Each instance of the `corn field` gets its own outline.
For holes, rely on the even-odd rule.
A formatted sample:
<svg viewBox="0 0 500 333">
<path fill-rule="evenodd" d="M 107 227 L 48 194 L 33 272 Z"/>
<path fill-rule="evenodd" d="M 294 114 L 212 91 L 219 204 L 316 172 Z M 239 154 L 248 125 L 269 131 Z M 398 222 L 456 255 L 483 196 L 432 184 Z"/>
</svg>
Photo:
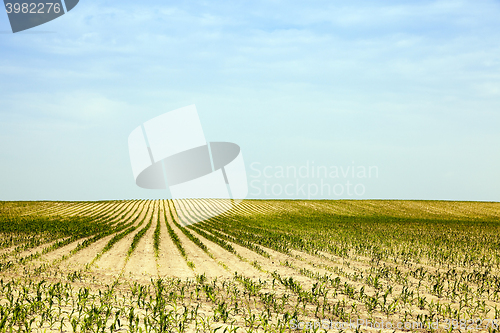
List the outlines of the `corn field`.
<svg viewBox="0 0 500 333">
<path fill-rule="evenodd" d="M 500 331 L 500 203 L 474 202 L 356 200 L 244 200 L 232 209 L 219 215 L 213 214 L 226 204 L 224 200 L 146 200 L 79 202 L 0 202 L 0 332 L 292 332 L 296 330 L 307 332 L 343 331 L 352 332 L 436 331 L 441 332 Z M 393 322 L 393 327 L 325 327 L 316 324 L 316 323 Z M 415 327 L 396 327 L 398 322 L 421 323 Z M 184 223 L 208 215 L 217 215 L 198 223 Z"/>
</svg>

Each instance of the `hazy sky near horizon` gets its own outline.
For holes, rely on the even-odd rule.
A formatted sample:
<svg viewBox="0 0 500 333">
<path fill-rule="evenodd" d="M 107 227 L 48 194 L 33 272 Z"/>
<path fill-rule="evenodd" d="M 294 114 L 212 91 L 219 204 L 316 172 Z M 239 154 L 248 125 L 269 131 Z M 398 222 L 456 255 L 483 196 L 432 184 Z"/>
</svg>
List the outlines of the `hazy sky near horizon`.
<svg viewBox="0 0 500 333">
<path fill-rule="evenodd" d="M 130 132 L 141 123 L 168 111 L 195 103 L 208 141 L 229 141 L 240 145 L 247 168 L 250 197 L 286 198 L 423 199 L 500 201 L 500 1 L 245 1 L 82 1 L 70 12 L 52 22 L 12 35 L 5 11 L 0 16 L 0 200 L 89 200 L 169 197 L 168 191 L 144 190 L 135 186 L 126 144 Z M 343 194 L 302 194 L 301 185 L 345 187 Z M 339 174 L 313 178 L 312 171 L 320 165 Z M 358 171 L 371 167 L 378 172 L 360 178 Z M 285 169 L 303 169 L 302 175 L 280 174 Z M 358 193 L 347 194 L 347 182 L 358 187 Z M 294 195 L 276 194 L 287 185 Z"/>
</svg>

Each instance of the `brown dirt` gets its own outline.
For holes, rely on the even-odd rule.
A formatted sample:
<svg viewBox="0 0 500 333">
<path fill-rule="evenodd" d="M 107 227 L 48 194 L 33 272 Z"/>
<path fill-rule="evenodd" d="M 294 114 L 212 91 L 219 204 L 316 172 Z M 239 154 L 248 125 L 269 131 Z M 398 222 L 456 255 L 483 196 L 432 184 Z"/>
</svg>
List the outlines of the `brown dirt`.
<svg viewBox="0 0 500 333">
<path fill-rule="evenodd" d="M 148 281 L 152 278 L 156 278 L 158 274 L 154 249 L 154 233 L 157 223 L 157 219 L 159 207 L 159 202 L 155 201 L 154 205 L 153 218 L 152 223 L 150 227 L 140 240 L 136 248 L 125 265 L 123 272 L 124 276 L 140 276 L 144 280 Z"/>
<path fill-rule="evenodd" d="M 164 213 L 165 211 L 163 203 L 160 206 L 160 239 L 159 254 L 157 262 L 158 266 L 158 273 L 159 277 L 166 277 L 191 278 L 196 274 L 188 267 L 186 262 L 179 252 L 175 245 L 169 236 L 165 223 L 165 218 Z M 168 210 L 165 214 L 169 215 Z"/>
<path fill-rule="evenodd" d="M 139 217 L 138 222 L 145 220 L 141 226 L 141 227 L 132 232 L 119 241 L 95 263 L 92 271 L 98 274 L 106 277 L 117 278 L 121 275 L 130 245 L 136 233 L 146 226 L 149 218 L 152 213 L 152 206 L 148 209 L 143 211 Z M 150 203 L 144 203 L 148 205 Z"/>
<path fill-rule="evenodd" d="M 179 238 L 180 241 L 186 252 L 188 259 L 192 261 L 195 265 L 195 270 L 196 274 L 206 274 L 207 277 L 230 277 L 231 273 L 228 272 L 222 267 L 214 260 L 208 256 L 205 252 L 193 243 L 175 226 L 171 219 L 170 214 L 167 214 L 167 221 L 170 225 Z M 176 217 L 175 212 L 174 213 L 174 217 Z"/>
</svg>

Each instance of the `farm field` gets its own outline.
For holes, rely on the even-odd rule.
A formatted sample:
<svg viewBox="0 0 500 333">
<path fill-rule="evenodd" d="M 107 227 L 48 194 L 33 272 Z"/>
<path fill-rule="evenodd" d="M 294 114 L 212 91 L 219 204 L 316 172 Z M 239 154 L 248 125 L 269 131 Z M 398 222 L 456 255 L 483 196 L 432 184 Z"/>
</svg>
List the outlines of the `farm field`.
<svg viewBox="0 0 500 333">
<path fill-rule="evenodd" d="M 0 202 L 0 332 L 290 332 L 300 328 L 307 332 L 342 331 L 430 331 L 455 332 L 474 331 L 497 332 L 500 324 L 500 203 L 474 202 L 368 200 L 244 200 L 229 211 L 195 224 L 185 223 L 222 209 L 229 202 L 222 200 L 147 200 L 80 202 Z M 342 323 L 360 325 L 341 328 Z"/>
</svg>

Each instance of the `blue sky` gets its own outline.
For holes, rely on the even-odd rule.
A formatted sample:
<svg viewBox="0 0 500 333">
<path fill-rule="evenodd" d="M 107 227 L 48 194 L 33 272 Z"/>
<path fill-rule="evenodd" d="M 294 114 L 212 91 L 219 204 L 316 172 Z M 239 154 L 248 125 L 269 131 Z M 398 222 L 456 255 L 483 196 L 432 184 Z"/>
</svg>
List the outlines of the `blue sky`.
<svg viewBox="0 0 500 333">
<path fill-rule="evenodd" d="M 322 179 L 260 178 L 256 169 L 321 165 L 328 167 L 377 166 L 379 177 L 326 179 L 332 185 L 348 181 L 363 185 L 363 195 L 330 195 L 334 198 L 428 199 L 500 201 L 500 43 L 500 1 L 272 1 L 81 1 L 71 12 L 51 22 L 24 32 L 12 35 L 6 13 L 0 15 L 0 200 L 89 200 L 169 197 L 167 192 L 141 189 L 135 185 L 128 155 L 127 140 L 129 133 L 141 123 L 165 112 L 195 103 L 208 140 L 236 142 L 241 146 L 250 181 L 255 181 L 249 197 L 304 197 L 301 193 L 291 196 L 257 193 L 265 181 L 282 186 L 299 181 L 306 184 L 318 183 Z"/>
</svg>

